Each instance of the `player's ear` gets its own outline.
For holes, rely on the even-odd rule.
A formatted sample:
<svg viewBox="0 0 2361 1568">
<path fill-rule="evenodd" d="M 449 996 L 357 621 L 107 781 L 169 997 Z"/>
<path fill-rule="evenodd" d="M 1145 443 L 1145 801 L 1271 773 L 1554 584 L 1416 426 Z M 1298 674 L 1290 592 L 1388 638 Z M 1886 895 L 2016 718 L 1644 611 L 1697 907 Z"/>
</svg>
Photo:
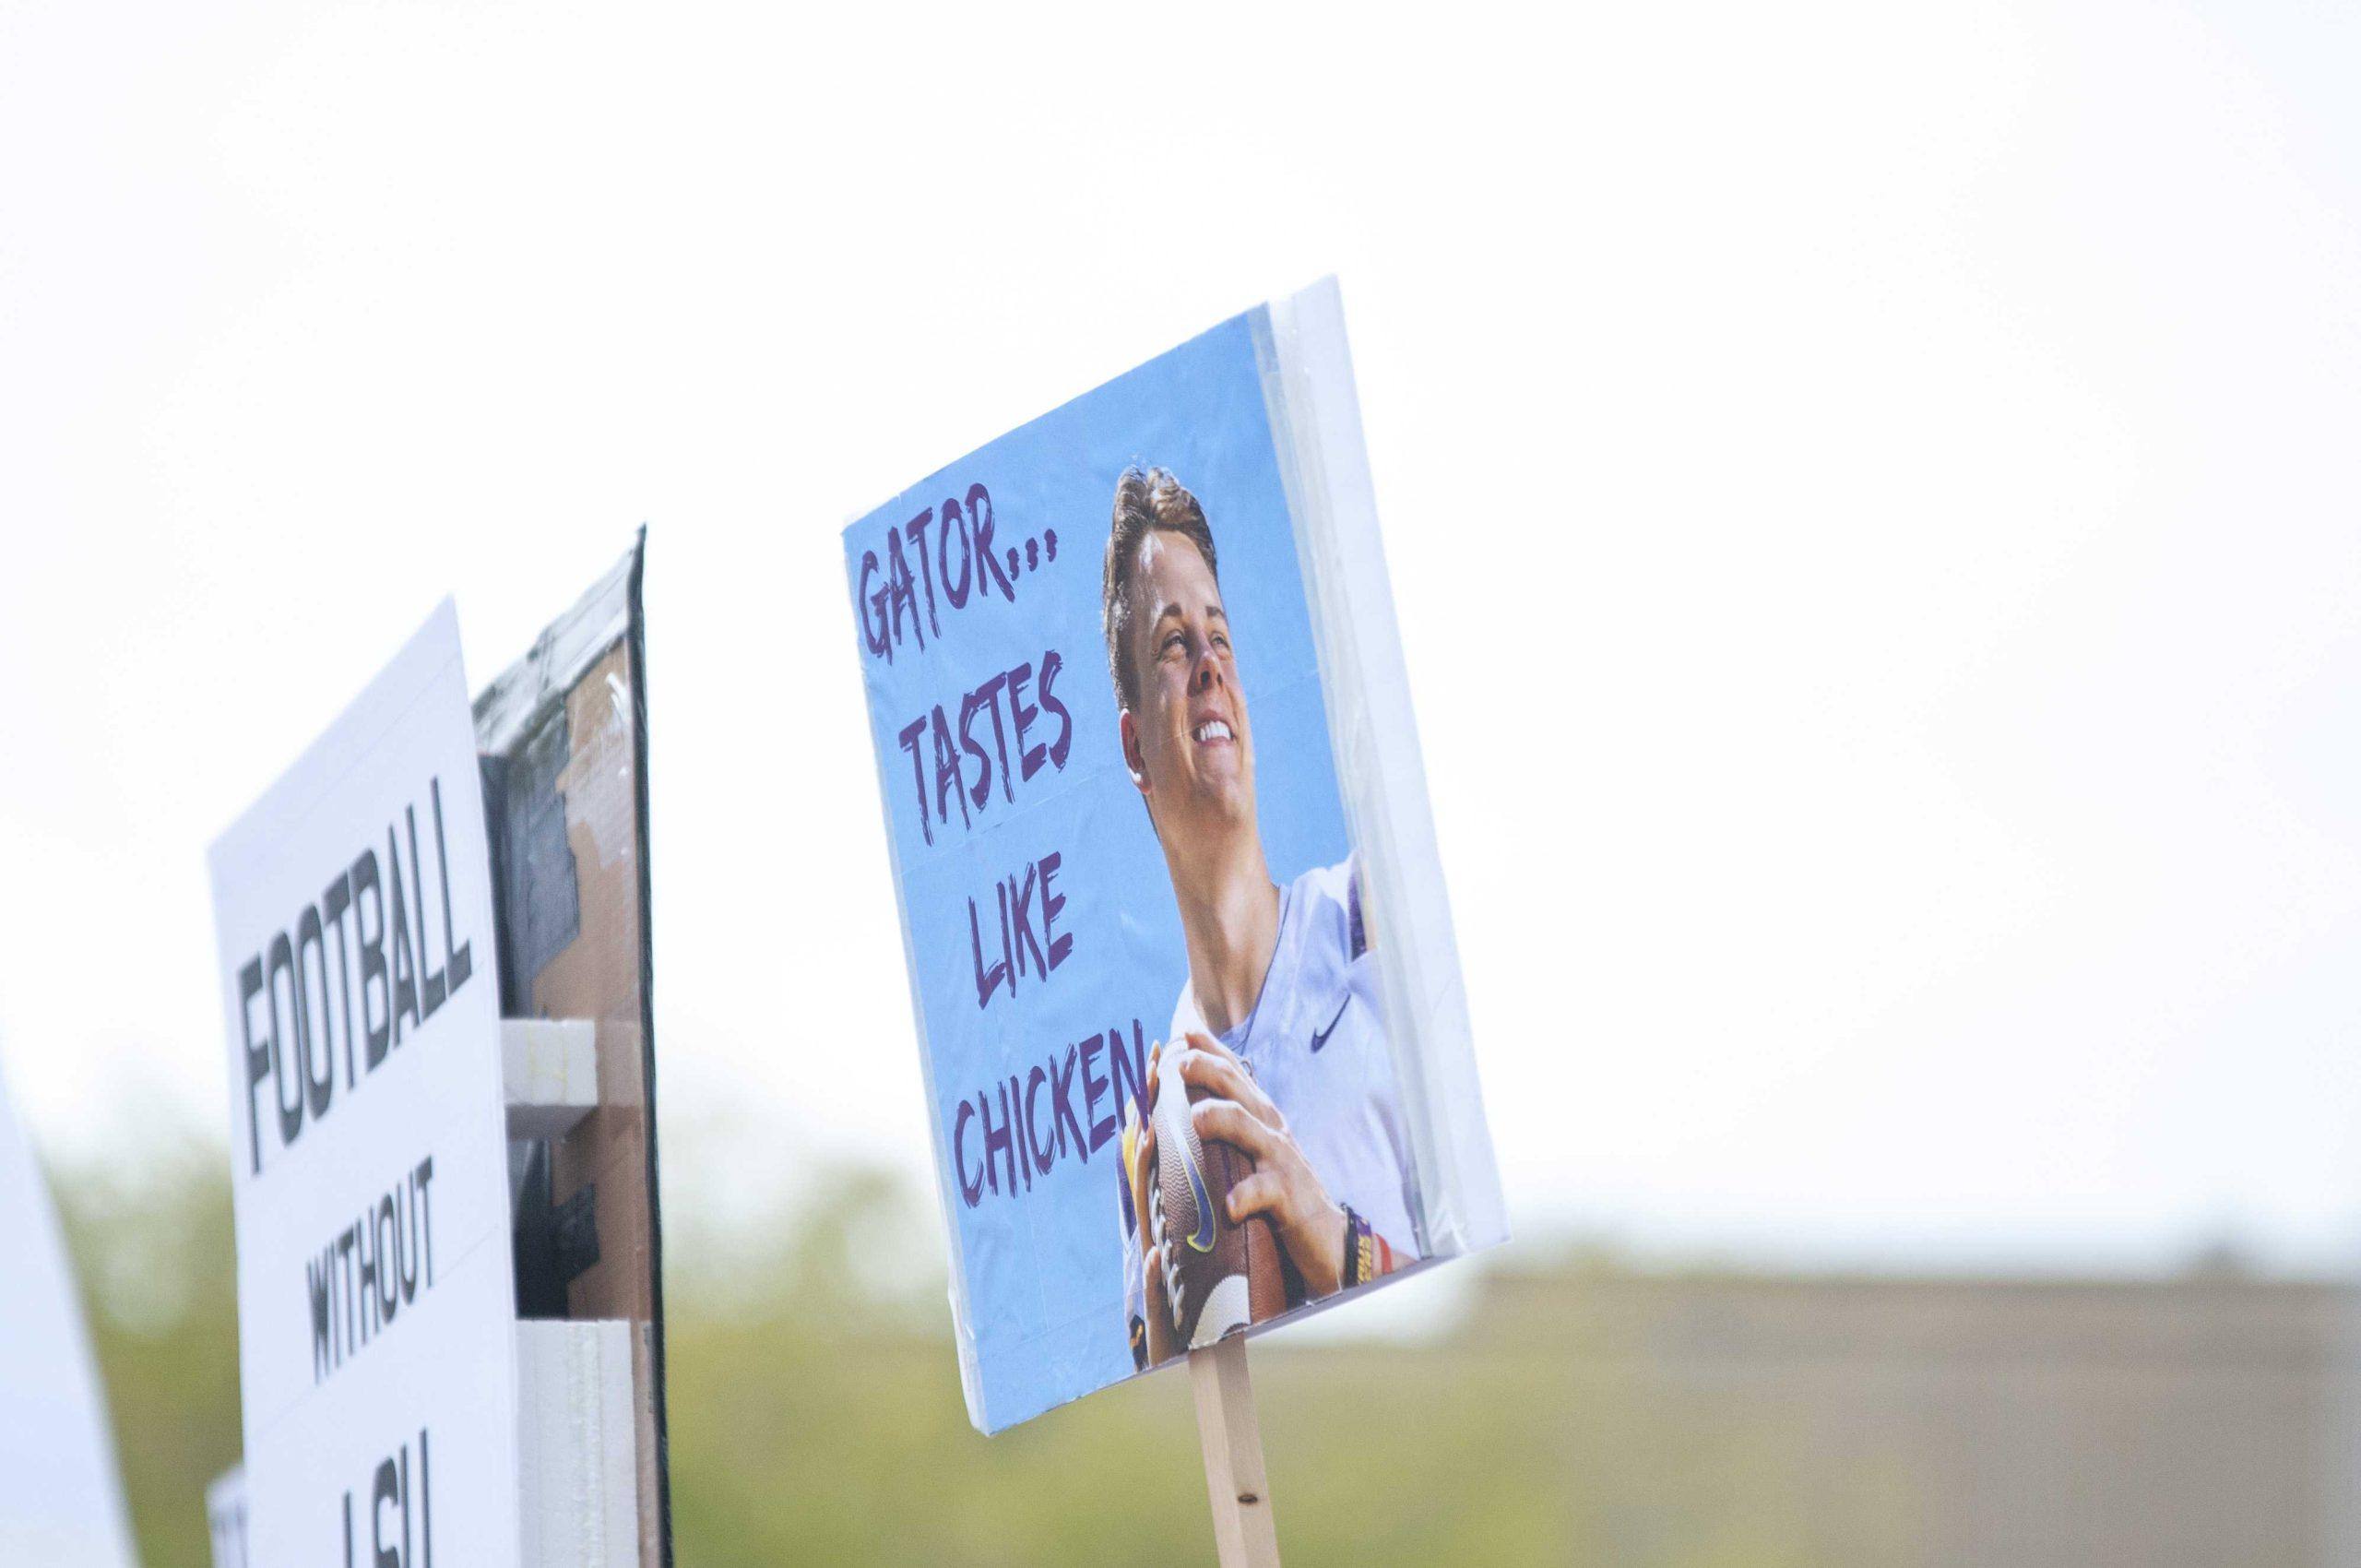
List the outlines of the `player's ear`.
<svg viewBox="0 0 2361 1568">
<path fill-rule="evenodd" d="M 1144 796 L 1148 793 L 1149 788 L 1136 722 L 1132 712 L 1127 707 L 1121 710 L 1119 717 L 1119 730 L 1125 766 L 1134 785 Z"/>
</svg>

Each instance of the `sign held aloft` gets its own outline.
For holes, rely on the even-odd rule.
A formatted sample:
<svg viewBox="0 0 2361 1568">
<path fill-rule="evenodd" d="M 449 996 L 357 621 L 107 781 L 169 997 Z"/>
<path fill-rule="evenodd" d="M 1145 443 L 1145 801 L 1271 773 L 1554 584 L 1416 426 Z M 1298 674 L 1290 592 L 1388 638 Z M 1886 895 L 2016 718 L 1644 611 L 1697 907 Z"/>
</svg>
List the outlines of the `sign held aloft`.
<svg viewBox="0 0 2361 1568">
<path fill-rule="evenodd" d="M 1501 1239 L 1506 1232 L 1361 437 L 1338 294 L 1332 281 L 1241 315 L 957 460 L 850 525 L 842 539 L 951 1247 L 955 1325 L 970 1420 L 991 1432 L 1124 1377 Z M 1259 1456 L 1232 1453 L 1222 1474 L 1258 1476 Z"/>
<path fill-rule="evenodd" d="M 212 849 L 211 862 L 229 1051 L 248 1528 L 255 1562 L 514 1566 L 519 1561 L 516 1321 L 491 870 L 475 739 L 454 610 L 447 600 L 391 664 Z"/>
</svg>

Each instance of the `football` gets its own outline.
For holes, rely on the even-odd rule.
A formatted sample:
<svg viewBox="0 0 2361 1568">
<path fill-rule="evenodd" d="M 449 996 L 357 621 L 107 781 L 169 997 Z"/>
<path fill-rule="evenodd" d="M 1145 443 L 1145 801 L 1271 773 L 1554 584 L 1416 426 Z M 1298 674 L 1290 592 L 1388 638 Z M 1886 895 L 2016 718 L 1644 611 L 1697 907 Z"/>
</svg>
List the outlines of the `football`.
<svg viewBox="0 0 2361 1568">
<path fill-rule="evenodd" d="M 1180 1344 L 1192 1349 L 1210 1345 L 1252 1323 L 1278 1316 L 1285 1309 L 1285 1289 L 1276 1238 L 1267 1218 L 1258 1215 L 1239 1225 L 1228 1218 L 1227 1201 L 1230 1189 L 1254 1169 L 1252 1160 L 1230 1144 L 1199 1141 L 1186 1107 L 1210 1094 L 1187 1083 L 1179 1075 L 1175 1052 L 1160 1062 L 1154 1122 L 1157 1169 L 1150 1204 L 1152 1241 L 1162 1247 L 1162 1272 Z"/>
</svg>

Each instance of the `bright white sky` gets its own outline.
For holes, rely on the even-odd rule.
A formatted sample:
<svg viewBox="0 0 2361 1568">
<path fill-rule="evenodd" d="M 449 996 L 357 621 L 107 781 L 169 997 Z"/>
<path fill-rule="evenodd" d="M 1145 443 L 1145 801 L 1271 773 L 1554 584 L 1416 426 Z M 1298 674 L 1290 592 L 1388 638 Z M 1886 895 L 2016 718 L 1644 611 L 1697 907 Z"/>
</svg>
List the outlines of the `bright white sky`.
<svg viewBox="0 0 2361 1568">
<path fill-rule="evenodd" d="M 223 1126 L 225 1058 L 203 849 L 451 590 L 481 685 L 648 522 L 658 1019 L 671 1206 L 758 1207 L 825 1153 L 924 1168 L 924 1118 L 836 535 L 841 520 L 937 465 L 1259 299 L 1340 271 L 1496 1139 L 1520 1225 L 1577 1224 L 1642 1248 L 1900 1264 L 2160 1266 L 2219 1237 L 2308 1268 L 2361 1257 L 2361 20 L 2321 5 L 1601 7 L 1572 22 L 1355 8 L 1331 26 L 1205 6 L 1135 23 L 1094 6 L 1028 34 L 980 17 L 889 18 L 877 8 L 294 4 L 257 8 L 12 0 L 0 37 L 0 1047 L 28 1120 L 53 1156 L 134 1150 L 160 1125 Z"/>
</svg>

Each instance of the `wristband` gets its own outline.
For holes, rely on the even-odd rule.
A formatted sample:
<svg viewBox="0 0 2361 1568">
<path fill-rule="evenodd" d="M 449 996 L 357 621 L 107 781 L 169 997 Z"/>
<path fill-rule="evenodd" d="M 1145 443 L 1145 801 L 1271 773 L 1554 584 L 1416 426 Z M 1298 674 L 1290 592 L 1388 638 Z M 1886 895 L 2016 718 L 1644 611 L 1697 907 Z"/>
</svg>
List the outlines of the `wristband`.
<svg viewBox="0 0 2361 1568">
<path fill-rule="evenodd" d="M 1340 1274 L 1340 1289 L 1347 1289 L 1370 1282 L 1393 1271 L 1397 1264 L 1389 1243 L 1347 1205 L 1344 1209 L 1346 1223 L 1343 1263 Z"/>
<path fill-rule="evenodd" d="M 1373 1232 L 1365 1220 L 1346 1205 L 1345 1209 L 1345 1230 L 1340 1289 L 1349 1289 L 1363 1283 L 1373 1277 Z"/>
</svg>

